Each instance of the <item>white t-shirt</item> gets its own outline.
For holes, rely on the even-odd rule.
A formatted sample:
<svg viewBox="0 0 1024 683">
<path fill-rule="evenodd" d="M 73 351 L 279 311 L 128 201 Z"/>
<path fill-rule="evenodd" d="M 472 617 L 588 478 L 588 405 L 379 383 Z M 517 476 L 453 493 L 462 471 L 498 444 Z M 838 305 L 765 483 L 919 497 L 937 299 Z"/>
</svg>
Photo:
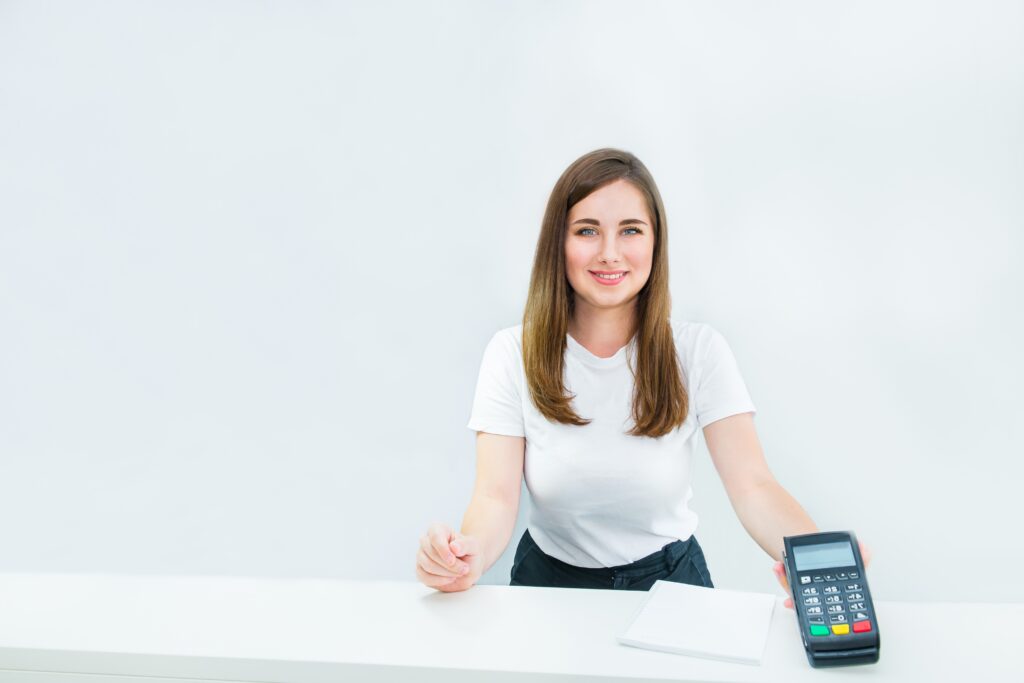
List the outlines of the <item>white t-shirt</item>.
<svg viewBox="0 0 1024 683">
<path fill-rule="evenodd" d="M 682 321 L 671 321 L 689 400 L 689 413 L 683 424 L 661 438 L 631 436 L 624 433 L 633 426 L 631 413 L 633 378 L 628 364 L 635 356 L 635 337 L 608 359 L 595 356 L 568 334 L 563 376 L 568 393 L 576 395 L 571 405 L 580 417 L 593 420 L 589 425 L 577 426 L 548 421 L 534 406 L 527 387 L 522 354 L 522 325 L 502 329 L 493 336 L 483 354 L 468 429 L 526 438 L 524 474 L 533 505 L 528 528 L 538 547 L 546 554 L 578 567 L 609 567 L 627 564 L 657 551 L 670 542 L 687 539 L 697 528 L 698 517 L 687 505 L 692 496 L 690 466 L 697 428 L 737 413 L 756 412 L 733 355 L 723 336 L 707 324 Z"/>
</svg>

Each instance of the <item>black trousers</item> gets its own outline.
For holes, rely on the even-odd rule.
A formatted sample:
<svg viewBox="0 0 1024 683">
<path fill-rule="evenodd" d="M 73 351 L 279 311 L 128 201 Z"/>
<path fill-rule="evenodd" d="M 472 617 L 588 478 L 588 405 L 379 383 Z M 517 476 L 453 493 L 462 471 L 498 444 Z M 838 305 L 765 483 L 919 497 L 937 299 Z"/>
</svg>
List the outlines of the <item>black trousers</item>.
<svg viewBox="0 0 1024 683">
<path fill-rule="evenodd" d="M 512 568 L 510 585 L 608 589 L 648 591 L 658 579 L 708 587 L 713 586 L 703 553 L 695 537 L 691 535 L 687 540 L 677 540 L 664 546 L 661 550 L 629 564 L 612 567 L 586 568 L 568 564 L 546 554 L 536 545 L 527 529 L 517 547 Z"/>
</svg>

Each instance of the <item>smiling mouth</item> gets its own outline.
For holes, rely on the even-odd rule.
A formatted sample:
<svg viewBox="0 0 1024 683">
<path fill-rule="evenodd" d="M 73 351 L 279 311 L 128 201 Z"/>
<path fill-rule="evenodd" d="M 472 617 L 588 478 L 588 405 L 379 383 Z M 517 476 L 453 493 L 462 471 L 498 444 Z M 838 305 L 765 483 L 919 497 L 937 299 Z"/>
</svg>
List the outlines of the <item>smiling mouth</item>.
<svg viewBox="0 0 1024 683">
<path fill-rule="evenodd" d="M 602 280 L 612 282 L 620 280 L 629 272 L 627 271 L 613 271 L 609 272 L 593 271 L 587 271 L 596 277 Z"/>
<path fill-rule="evenodd" d="M 604 287 L 616 287 L 624 281 L 629 271 L 606 272 L 588 271 L 596 283 Z"/>
</svg>

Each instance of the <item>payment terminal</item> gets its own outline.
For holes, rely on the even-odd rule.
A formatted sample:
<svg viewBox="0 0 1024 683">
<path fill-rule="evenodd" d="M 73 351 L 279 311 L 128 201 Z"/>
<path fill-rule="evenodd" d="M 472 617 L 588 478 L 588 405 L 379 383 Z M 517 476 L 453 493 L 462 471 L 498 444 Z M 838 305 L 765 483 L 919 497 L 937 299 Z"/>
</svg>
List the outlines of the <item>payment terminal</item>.
<svg viewBox="0 0 1024 683">
<path fill-rule="evenodd" d="M 783 560 L 808 661 L 813 668 L 878 662 L 880 643 L 877 618 L 867 584 L 863 563 L 855 536 L 849 532 L 825 532 L 785 537 Z"/>
</svg>

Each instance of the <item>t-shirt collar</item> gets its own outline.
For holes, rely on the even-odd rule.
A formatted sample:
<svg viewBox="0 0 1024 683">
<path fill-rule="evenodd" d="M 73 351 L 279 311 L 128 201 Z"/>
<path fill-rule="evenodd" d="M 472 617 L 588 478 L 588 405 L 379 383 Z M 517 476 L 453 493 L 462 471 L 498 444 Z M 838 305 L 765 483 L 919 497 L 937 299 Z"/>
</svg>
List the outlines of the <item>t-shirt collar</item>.
<svg viewBox="0 0 1024 683">
<path fill-rule="evenodd" d="M 616 351 L 612 356 L 605 358 L 600 357 L 592 353 L 570 335 L 566 333 L 567 349 L 572 355 L 583 363 L 593 367 L 606 368 L 619 366 L 626 362 L 627 354 L 631 348 L 635 346 L 636 335 L 633 336 L 627 344 Z"/>
</svg>

